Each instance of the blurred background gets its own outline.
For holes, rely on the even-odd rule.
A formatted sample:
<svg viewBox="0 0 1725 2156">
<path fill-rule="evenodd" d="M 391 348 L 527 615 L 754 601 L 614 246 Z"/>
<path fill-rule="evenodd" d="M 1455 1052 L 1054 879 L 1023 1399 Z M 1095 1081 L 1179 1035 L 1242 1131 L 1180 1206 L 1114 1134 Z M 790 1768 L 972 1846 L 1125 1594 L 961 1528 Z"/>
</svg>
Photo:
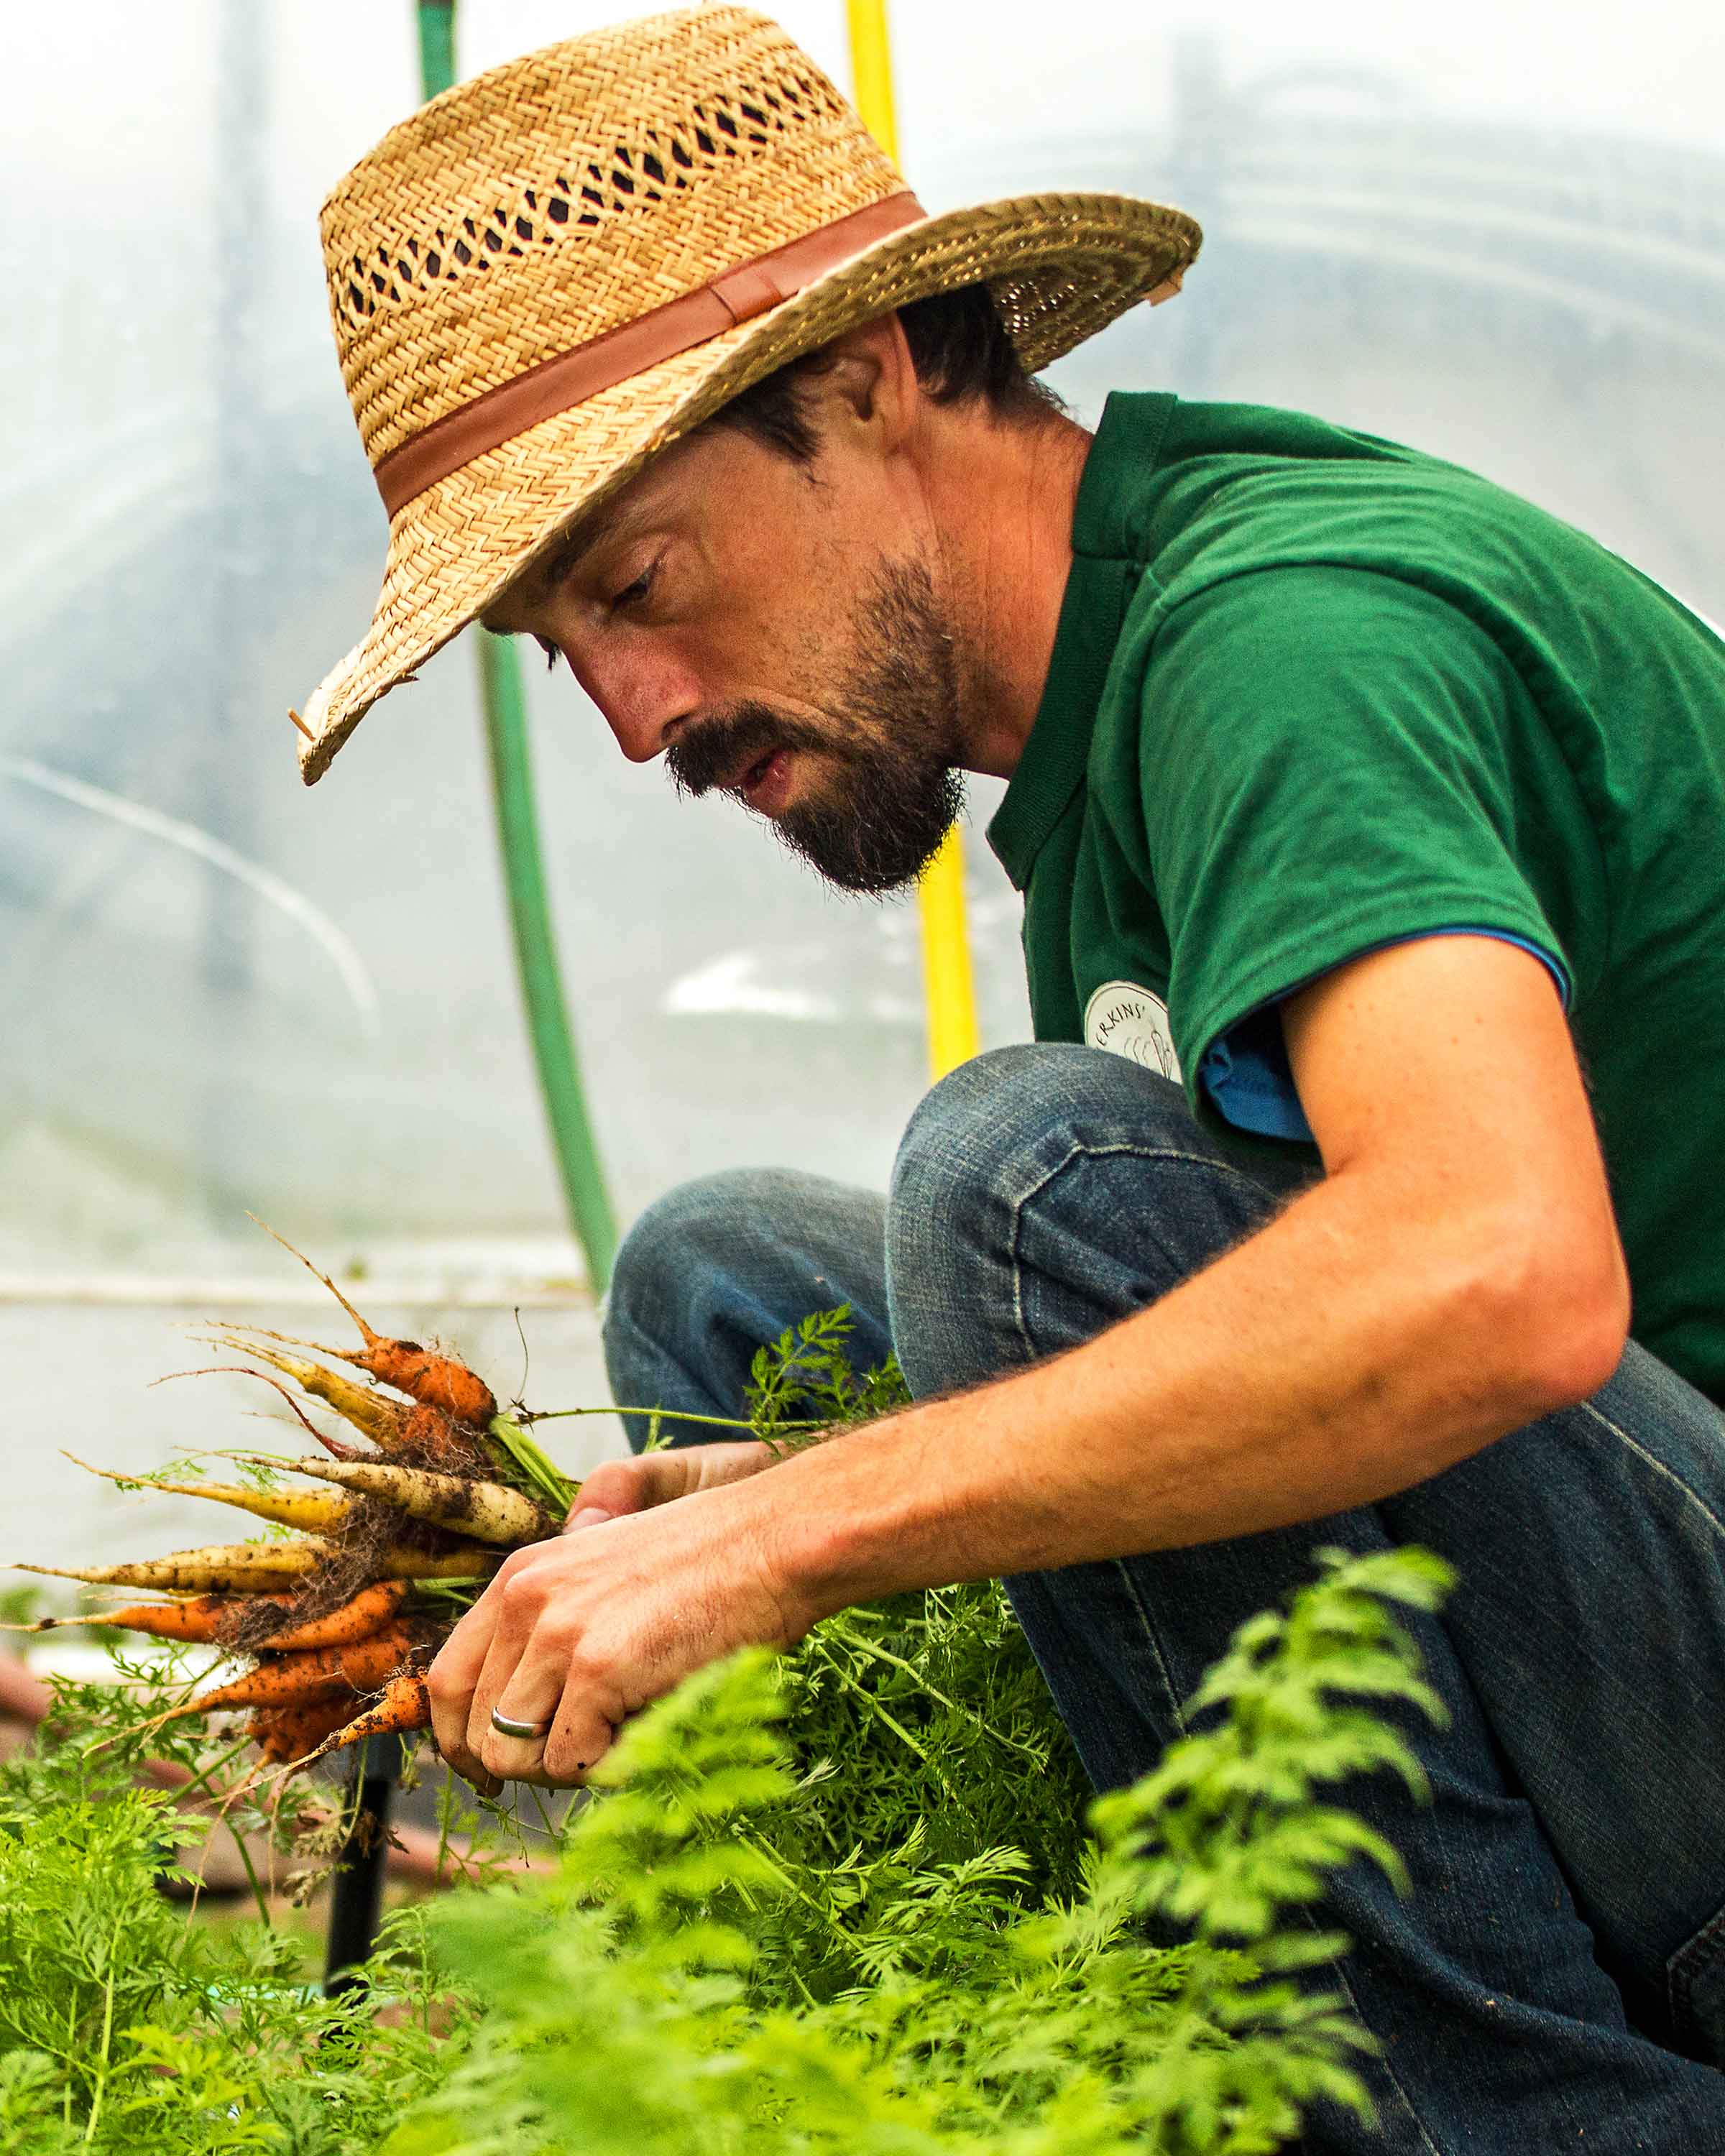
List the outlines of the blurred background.
<svg viewBox="0 0 1725 2156">
<path fill-rule="evenodd" d="M 17 234 L 0 372 L 0 1342 L 31 1424 L 64 1419 L 68 1365 L 78 1370 L 78 1435 L 110 1432 L 105 1456 L 147 1465 L 186 1439 L 197 1388 L 145 1394 L 147 1379 L 193 1359 L 174 1325 L 218 1307 L 316 1332 L 290 1265 L 247 1223 L 250 1209 L 367 1288 L 381 1320 L 459 1339 L 499 1384 L 553 1406 L 603 1398 L 580 1254 L 568 1232 L 521 1013 L 488 793 L 471 649 L 459 644 L 372 715 L 316 793 L 300 788 L 287 712 L 362 630 L 375 592 L 385 524 L 344 400 L 326 320 L 316 217 L 323 192 L 417 97 L 409 0 L 64 0 L 8 21 L 15 98 L 0 153 Z M 1291 404 L 1466 462 L 1591 531 L 1707 613 L 1725 613 L 1723 26 L 1698 0 L 1651 8 L 1455 0 L 1444 10 L 1086 0 L 1070 7 L 898 0 L 892 22 L 902 162 L 929 208 L 1051 185 L 1161 195 L 1197 214 L 1207 245 L 1178 305 L 1135 313 L 1055 371 L 1082 418 L 1116 386 Z M 529 718 L 555 917 L 603 1168 L 621 1222 L 680 1178 L 728 1163 L 778 1161 L 879 1183 L 926 1076 L 915 910 L 829 896 L 727 803 L 676 803 L 657 770 L 626 766 L 568 678 L 529 672 Z M 1025 1036 L 1015 901 L 980 837 L 997 788 L 973 794 L 969 905 L 983 1043 Z M 609 19 L 616 0 L 463 0 L 463 73 Z M 842 85 L 850 70 L 840 0 L 795 0 L 776 12 Z M 33 1466 L 25 1493 L 47 1522 L 72 1485 Z M 614 1442 L 597 1424 L 564 1456 Z M 161 1546 L 159 1512 L 132 1539 Z"/>
</svg>

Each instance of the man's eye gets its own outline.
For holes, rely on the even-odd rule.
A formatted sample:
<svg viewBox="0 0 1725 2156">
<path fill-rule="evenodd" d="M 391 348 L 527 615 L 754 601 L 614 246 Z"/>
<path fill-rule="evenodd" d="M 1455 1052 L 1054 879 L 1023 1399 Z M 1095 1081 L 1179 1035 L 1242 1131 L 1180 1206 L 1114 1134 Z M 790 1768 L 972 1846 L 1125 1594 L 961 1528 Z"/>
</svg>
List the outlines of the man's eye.
<svg viewBox="0 0 1725 2156">
<path fill-rule="evenodd" d="M 609 603 L 613 613 L 628 609 L 642 603 L 651 592 L 658 567 L 655 562 L 629 584 L 614 594 Z"/>
</svg>

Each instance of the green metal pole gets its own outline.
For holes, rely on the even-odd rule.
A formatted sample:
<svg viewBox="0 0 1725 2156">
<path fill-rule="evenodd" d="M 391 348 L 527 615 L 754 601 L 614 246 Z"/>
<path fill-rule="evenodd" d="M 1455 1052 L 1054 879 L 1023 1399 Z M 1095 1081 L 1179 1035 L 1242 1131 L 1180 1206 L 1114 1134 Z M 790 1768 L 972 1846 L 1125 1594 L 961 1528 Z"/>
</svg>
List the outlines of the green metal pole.
<svg viewBox="0 0 1725 2156">
<path fill-rule="evenodd" d="M 539 839 L 522 680 L 516 651 L 506 640 L 480 631 L 480 674 L 499 837 L 520 980 L 547 1119 L 572 1225 L 585 1254 L 590 1281 L 599 1293 L 608 1286 L 619 1237 L 589 1120 L 563 988 Z M 428 100 L 455 80 L 454 29 L 455 0 L 417 0 L 422 91 Z"/>
<path fill-rule="evenodd" d="M 598 1293 L 608 1285 L 619 1237 L 588 1112 L 565 998 L 540 849 L 521 670 L 516 651 L 503 639 L 480 631 L 480 669 L 498 826 L 519 971 L 547 1116 L 572 1224 L 586 1255 L 590 1278 Z"/>
<path fill-rule="evenodd" d="M 454 0 L 419 0 L 417 10 L 422 97 L 427 100 L 452 85 L 455 79 L 454 41 Z"/>
</svg>

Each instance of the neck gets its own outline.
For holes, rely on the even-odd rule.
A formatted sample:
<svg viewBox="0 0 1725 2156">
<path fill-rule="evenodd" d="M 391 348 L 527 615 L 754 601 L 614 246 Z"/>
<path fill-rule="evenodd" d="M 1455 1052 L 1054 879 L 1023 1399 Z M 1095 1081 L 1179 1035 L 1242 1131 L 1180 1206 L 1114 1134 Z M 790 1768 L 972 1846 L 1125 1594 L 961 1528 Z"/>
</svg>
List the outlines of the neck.
<svg viewBox="0 0 1725 2156">
<path fill-rule="evenodd" d="M 937 547 L 961 656 L 960 727 L 965 769 L 1009 779 L 1017 765 L 1035 717 L 1050 662 L 1060 606 L 1072 563 L 1071 531 L 1077 490 L 1092 436 L 1058 411 L 1010 422 L 962 406 L 936 410 L 928 477 Z"/>
</svg>

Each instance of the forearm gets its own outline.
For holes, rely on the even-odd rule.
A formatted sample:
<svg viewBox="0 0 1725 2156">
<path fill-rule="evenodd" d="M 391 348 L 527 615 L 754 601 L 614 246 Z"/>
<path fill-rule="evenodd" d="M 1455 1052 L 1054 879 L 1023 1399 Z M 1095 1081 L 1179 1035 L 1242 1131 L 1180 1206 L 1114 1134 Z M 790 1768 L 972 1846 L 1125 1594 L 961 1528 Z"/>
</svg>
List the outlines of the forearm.
<svg viewBox="0 0 1725 2156">
<path fill-rule="evenodd" d="M 1417 1201 L 1343 1176 L 1318 1183 L 1263 1230 L 1158 1302 L 1080 1348 L 978 1391 L 932 1401 L 815 1450 L 762 1478 L 753 1496 L 786 1572 L 823 1610 L 886 1592 L 1223 1539 L 1328 1515 L 1410 1486 L 1604 1379 L 1557 1343 L 1518 1337 L 1591 1290 L 1552 1280 L 1549 1296 L 1479 1263 L 1478 1252 L 1509 1228 L 1471 1211 L 1465 1221 L 1397 1218 Z"/>
</svg>

